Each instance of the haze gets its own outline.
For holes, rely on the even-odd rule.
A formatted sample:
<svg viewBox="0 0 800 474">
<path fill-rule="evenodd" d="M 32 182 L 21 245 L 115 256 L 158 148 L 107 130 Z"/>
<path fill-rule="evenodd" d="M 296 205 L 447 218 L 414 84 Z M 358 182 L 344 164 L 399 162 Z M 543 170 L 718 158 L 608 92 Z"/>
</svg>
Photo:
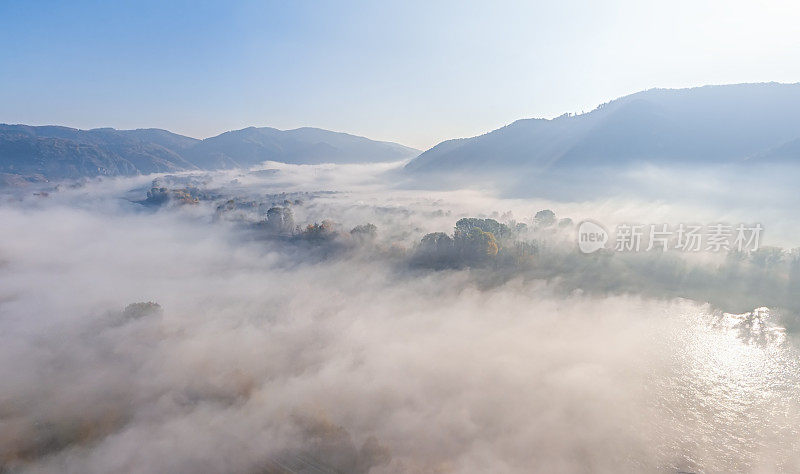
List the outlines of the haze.
<svg viewBox="0 0 800 474">
<path fill-rule="evenodd" d="M 0 322 L 0 473 L 139 474 L 670 473 L 800 473 L 800 46 L 800 8 L 790 3 L 674 2 L 650 6 L 634 1 L 537 3 L 387 2 L 0 2 Z"/>
</svg>

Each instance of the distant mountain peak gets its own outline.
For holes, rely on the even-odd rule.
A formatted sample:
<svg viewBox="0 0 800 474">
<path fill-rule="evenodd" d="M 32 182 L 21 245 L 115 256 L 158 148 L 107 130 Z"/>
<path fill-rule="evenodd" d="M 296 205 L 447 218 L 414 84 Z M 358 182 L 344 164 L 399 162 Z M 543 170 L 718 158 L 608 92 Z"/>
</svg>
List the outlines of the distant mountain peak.
<svg viewBox="0 0 800 474">
<path fill-rule="evenodd" d="M 304 164 L 309 163 L 356 163 L 374 161 L 396 161 L 411 158 L 419 154 L 418 150 L 393 143 L 376 141 L 353 135 L 308 127 L 284 131 L 269 127 L 251 127 L 226 132 L 214 137 L 200 140 L 155 128 L 142 128 L 134 130 L 119 130 L 108 127 L 85 130 L 58 126 L 0 125 L 0 174 L 53 179 L 88 177 L 100 175 L 129 175 L 204 169 L 250 167 L 266 161 Z"/>
<path fill-rule="evenodd" d="M 540 172 L 548 169 L 581 166 L 614 166 L 635 162 L 667 163 L 694 162 L 721 163 L 740 161 L 800 137 L 800 84 L 773 83 L 767 83 L 706 86 L 684 89 L 650 89 L 609 101 L 584 114 L 563 116 L 553 119 L 522 119 L 485 134 L 456 142 L 448 140 L 426 151 L 406 165 L 406 170 L 417 173 L 430 172 L 446 173 L 507 171 Z"/>
</svg>

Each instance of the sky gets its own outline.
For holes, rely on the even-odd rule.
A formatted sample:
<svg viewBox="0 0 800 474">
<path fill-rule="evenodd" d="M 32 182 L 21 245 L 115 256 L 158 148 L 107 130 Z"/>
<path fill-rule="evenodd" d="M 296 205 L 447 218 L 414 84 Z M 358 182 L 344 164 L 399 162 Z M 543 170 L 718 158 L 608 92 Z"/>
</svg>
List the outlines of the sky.
<svg viewBox="0 0 800 474">
<path fill-rule="evenodd" d="M 68 2 L 0 0 L 0 123 L 55 124 L 75 127 L 160 128 L 199 138 L 249 126 L 269 126 L 285 129 L 311 125 L 426 149 L 445 139 L 478 135 L 522 118 L 545 117 L 588 111 L 608 100 L 644 89 L 749 82 L 800 82 L 800 6 L 797 2 L 699 1 L 644 2 L 639 0 L 531 2 L 399 1 L 372 2 L 296 1 L 74 1 Z"/>
</svg>

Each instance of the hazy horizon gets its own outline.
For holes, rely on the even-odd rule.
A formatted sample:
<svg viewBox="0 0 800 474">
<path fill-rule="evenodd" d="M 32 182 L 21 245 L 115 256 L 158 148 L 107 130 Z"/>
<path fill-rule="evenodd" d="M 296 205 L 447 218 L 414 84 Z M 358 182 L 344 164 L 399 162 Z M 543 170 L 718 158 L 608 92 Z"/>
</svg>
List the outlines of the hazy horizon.
<svg viewBox="0 0 800 474">
<path fill-rule="evenodd" d="M 326 129 L 312 125 L 307 125 L 288 128 L 281 128 L 268 125 L 250 125 L 237 129 L 222 130 L 209 136 L 194 136 L 181 133 L 174 130 L 147 126 L 127 129 L 109 126 L 103 126 L 84 128 L 58 123 L 22 123 L 0 122 L 5 125 L 24 125 L 37 127 L 42 126 L 59 126 L 81 130 L 94 130 L 108 128 L 119 130 L 139 130 L 156 129 L 163 130 L 187 137 L 202 140 L 215 137 L 225 133 L 243 130 L 250 128 L 265 128 L 276 129 L 280 131 L 292 131 L 306 128 L 323 130 L 392 143 L 407 146 L 423 152 L 444 141 L 463 138 L 470 138 L 494 131 L 520 120 L 535 119 L 542 119 L 551 120 L 566 115 L 582 115 L 590 113 L 602 105 L 634 94 L 656 90 L 681 90 L 708 87 L 768 84 L 793 85 L 800 84 L 800 82 L 784 83 L 773 81 L 758 83 L 712 84 L 706 84 L 689 87 L 676 88 L 654 87 L 634 92 L 602 101 L 590 109 L 577 112 L 566 112 L 545 117 L 535 116 L 513 118 L 492 130 L 485 130 L 475 135 L 448 137 L 425 148 L 414 147 L 391 139 L 379 139 L 351 131 Z"/>
<path fill-rule="evenodd" d="M 743 2 L 676 2 L 660 6 L 647 6 L 628 0 L 600 4 L 573 1 L 556 5 L 501 3 L 488 7 L 473 3 L 384 3 L 377 5 L 349 3 L 171 2 L 117 3 L 73 2 L 67 5 L 46 1 L 0 3 L 0 41 L 17 46 L 0 50 L 0 123 L 59 124 L 77 128 L 161 128 L 198 139 L 249 126 L 267 126 L 285 129 L 312 126 L 401 144 L 423 150 L 447 139 L 479 135 L 521 118 L 544 117 L 587 111 L 608 100 L 646 89 L 773 81 L 789 83 L 800 81 L 800 35 L 793 26 L 800 21 L 800 8 L 790 2 L 770 2 L 767 7 Z"/>
</svg>

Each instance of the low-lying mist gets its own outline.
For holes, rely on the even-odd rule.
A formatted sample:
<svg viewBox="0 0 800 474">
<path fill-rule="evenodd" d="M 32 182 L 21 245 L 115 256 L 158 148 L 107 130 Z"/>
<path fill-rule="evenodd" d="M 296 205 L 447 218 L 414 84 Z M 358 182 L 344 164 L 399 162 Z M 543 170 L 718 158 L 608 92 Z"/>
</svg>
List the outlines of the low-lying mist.
<svg viewBox="0 0 800 474">
<path fill-rule="evenodd" d="M 640 192 L 635 196 L 503 197 L 489 186 L 441 191 L 410 189 L 397 181 L 397 164 L 297 166 L 270 164 L 260 170 L 102 180 L 2 194 L 0 217 L 0 472 L 230 472 L 253 473 L 307 472 L 790 472 L 800 469 L 800 369 L 796 347 L 798 271 L 793 203 L 773 189 L 758 196 L 770 206 L 748 206 L 744 189 L 713 190 L 714 198 L 674 198 Z M 576 250 L 574 224 L 589 217 L 611 227 L 619 223 L 762 222 L 766 252 L 749 254 L 665 253 L 582 255 Z M 515 231 L 488 253 L 430 253 L 423 236 L 439 232 L 452 239 L 457 221 L 469 217 L 492 219 Z M 533 216 L 542 209 L 552 209 L 563 224 L 544 228 Z M 640 183 L 676 172 L 629 170 Z M 701 194 L 700 181 L 685 186 Z"/>
</svg>

